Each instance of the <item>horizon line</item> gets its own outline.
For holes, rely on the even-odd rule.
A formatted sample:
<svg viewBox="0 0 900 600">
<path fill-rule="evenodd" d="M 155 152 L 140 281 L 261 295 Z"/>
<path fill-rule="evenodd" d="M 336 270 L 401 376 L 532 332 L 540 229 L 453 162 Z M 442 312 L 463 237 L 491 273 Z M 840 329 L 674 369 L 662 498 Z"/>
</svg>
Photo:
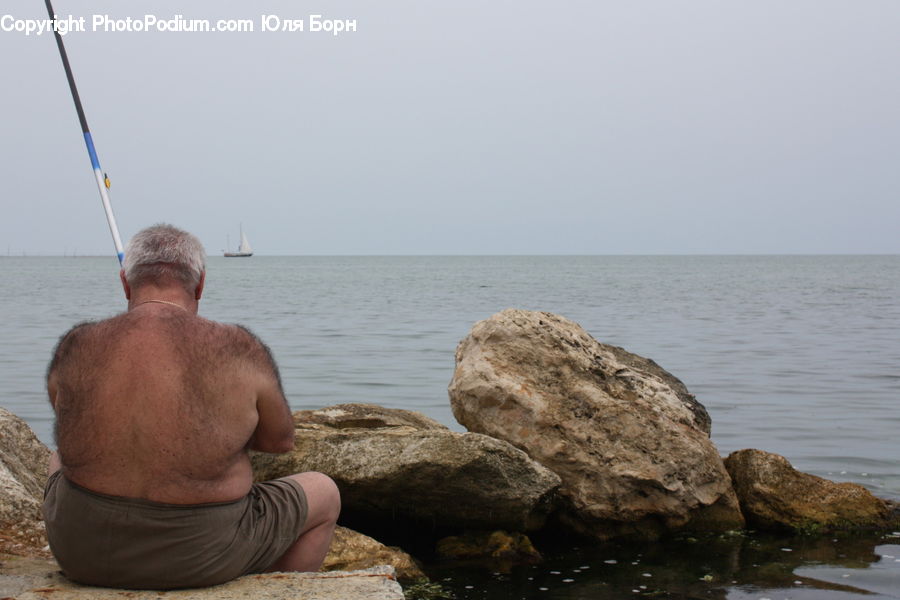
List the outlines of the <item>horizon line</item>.
<svg viewBox="0 0 900 600">
<path fill-rule="evenodd" d="M 737 252 L 651 253 L 611 253 L 444 253 L 425 253 L 421 254 L 409 253 L 336 254 L 262 254 L 254 253 L 252 257 L 243 258 L 319 258 L 340 257 L 349 258 L 360 257 L 397 257 L 534 257 L 743 257 L 812 256 L 900 256 L 900 252 L 755 252 L 741 253 Z M 22 252 L 14 254 L 0 254 L 0 258 L 115 258 L 116 256 L 108 254 L 51 254 Z M 207 254 L 207 258 L 227 258 L 221 254 Z"/>
</svg>

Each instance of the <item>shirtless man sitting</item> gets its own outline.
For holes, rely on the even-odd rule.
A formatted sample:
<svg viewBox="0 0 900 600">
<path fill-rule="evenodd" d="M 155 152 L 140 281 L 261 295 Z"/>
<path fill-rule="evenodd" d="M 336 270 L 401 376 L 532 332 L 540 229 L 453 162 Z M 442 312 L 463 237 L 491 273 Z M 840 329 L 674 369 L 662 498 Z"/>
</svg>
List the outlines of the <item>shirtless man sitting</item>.
<svg viewBox="0 0 900 600">
<path fill-rule="evenodd" d="M 136 234 L 127 247 L 121 278 L 129 310 L 108 320 L 77 325 L 60 339 L 48 368 L 47 387 L 56 416 L 57 453 L 52 456 L 43 509 L 51 548 L 65 574 L 72 580 L 92 585 L 144 589 L 162 589 L 214 585 L 248 573 L 268 571 L 316 571 L 327 553 L 341 505 L 335 482 L 321 473 L 303 473 L 268 482 L 253 484 L 248 449 L 279 453 L 293 449 L 294 428 L 275 363 L 267 347 L 248 330 L 203 319 L 196 315 L 205 280 L 205 252 L 195 236 L 168 225 L 155 225 Z"/>
</svg>

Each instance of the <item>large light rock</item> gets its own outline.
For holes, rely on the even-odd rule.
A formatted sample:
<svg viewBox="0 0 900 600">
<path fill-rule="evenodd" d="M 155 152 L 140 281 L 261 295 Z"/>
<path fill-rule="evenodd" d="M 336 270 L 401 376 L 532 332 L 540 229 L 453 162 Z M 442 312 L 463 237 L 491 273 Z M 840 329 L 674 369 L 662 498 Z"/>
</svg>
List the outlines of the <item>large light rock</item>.
<svg viewBox="0 0 900 600">
<path fill-rule="evenodd" d="M 50 450 L 42 444 L 24 421 L 7 410 L 0 408 L 0 551 L 25 555 L 45 555 L 46 537 L 41 511 L 44 485 L 46 481 Z"/>
<path fill-rule="evenodd" d="M 729 477 L 709 436 L 710 420 L 706 412 L 680 381 L 651 361 L 613 346 L 600 344 L 575 323 L 554 314 L 509 309 L 476 324 L 456 350 L 456 367 L 449 391 L 454 414 L 459 422 L 472 431 L 508 441 L 562 477 L 561 493 L 567 505 L 562 515 L 564 522 L 581 533 L 603 539 L 625 536 L 652 538 L 669 531 L 687 528 L 726 530 L 744 525 Z"/>
<path fill-rule="evenodd" d="M 322 566 L 321 571 L 354 571 L 382 565 L 388 565 L 394 568 L 399 579 L 404 580 L 415 580 L 426 577 L 424 573 L 416 562 L 409 554 L 398 548 L 385 546 L 373 538 L 344 527 L 338 526 L 332 540 L 331 546 Z"/>
<path fill-rule="evenodd" d="M 320 471 L 334 478 L 341 491 L 343 512 L 383 521 L 395 519 L 458 527 L 527 530 L 541 527 L 550 507 L 560 478 L 508 443 L 478 434 L 453 432 L 422 415 L 370 405 L 341 405 L 320 410 L 295 412 L 296 441 L 294 450 L 284 455 L 255 454 L 252 458 L 256 479 L 271 479 L 302 471 Z"/>
<path fill-rule="evenodd" d="M 724 462 L 734 483 L 741 507 L 749 525 L 763 529 L 784 529 L 802 532 L 825 532 L 835 530 L 869 529 L 887 527 L 892 523 L 891 507 L 889 503 L 874 496 L 862 486 L 854 483 L 838 483 L 797 471 L 784 456 L 753 449 L 746 449 L 731 453 Z"/>
</svg>

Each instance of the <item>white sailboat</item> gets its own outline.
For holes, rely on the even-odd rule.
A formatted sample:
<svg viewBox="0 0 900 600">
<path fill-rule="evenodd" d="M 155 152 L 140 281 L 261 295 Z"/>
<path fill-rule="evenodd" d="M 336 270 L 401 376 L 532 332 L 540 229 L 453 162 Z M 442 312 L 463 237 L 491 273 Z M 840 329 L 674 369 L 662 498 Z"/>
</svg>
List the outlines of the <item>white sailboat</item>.
<svg viewBox="0 0 900 600">
<path fill-rule="evenodd" d="M 253 251 L 246 236 L 241 227 L 240 236 L 241 240 L 237 252 L 224 252 L 224 257 L 249 257 L 253 255 Z"/>
</svg>

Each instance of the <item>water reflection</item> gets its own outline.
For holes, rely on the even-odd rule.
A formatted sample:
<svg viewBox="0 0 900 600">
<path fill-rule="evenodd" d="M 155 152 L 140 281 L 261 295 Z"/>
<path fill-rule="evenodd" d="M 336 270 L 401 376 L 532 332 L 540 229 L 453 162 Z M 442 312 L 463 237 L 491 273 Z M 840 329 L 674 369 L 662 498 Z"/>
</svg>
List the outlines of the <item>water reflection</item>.
<svg viewBox="0 0 900 600">
<path fill-rule="evenodd" d="M 808 578 L 820 584 L 859 593 L 876 593 L 892 598 L 900 598 L 900 540 L 895 540 L 899 543 L 879 545 L 873 550 L 878 559 L 862 566 L 853 566 L 849 567 L 826 564 L 800 568 L 795 572 L 799 577 Z"/>
<path fill-rule="evenodd" d="M 488 598 L 492 600 L 525 599 L 610 600 L 624 598 L 655 598 L 725 600 L 809 600 L 900 599 L 900 531 L 890 535 L 847 536 L 818 538 L 802 537 L 782 537 L 759 534 L 734 534 L 703 538 L 685 538 L 657 544 L 584 546 L 544 550 L 545 561 L 542 565 L 505 568 L 498 564 L 460 569 L 458 565 L 436 565 L 429 571 L 433 578 L 441 582 L 461 600 Z"/>
</svg>

